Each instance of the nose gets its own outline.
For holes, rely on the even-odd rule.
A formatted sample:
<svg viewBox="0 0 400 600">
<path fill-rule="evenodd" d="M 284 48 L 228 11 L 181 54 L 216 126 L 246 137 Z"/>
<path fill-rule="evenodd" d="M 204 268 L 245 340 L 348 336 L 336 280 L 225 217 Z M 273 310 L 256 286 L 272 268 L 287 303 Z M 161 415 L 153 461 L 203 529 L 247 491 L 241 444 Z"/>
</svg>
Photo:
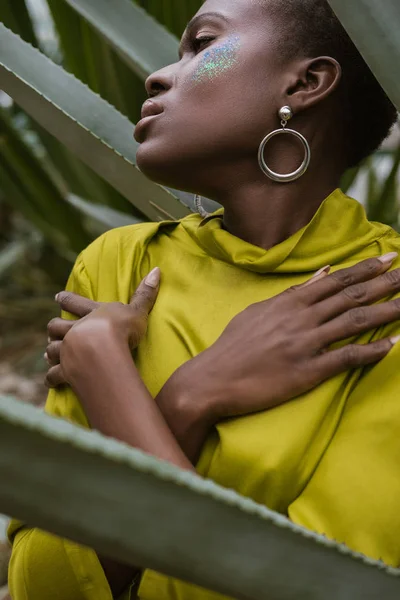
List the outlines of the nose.
<svg viewBox="0 0 400 600">
<path fill-rule="evenodd" d="M 163 68 L 150 75 L 145 82 L 145 86 L 147 93 L 149 97 L 153 97 L 158 95 L 162 92 L 167 91 L 172 87 L 173 83 L 173 78 L 172 65 Z"/>
</svg>

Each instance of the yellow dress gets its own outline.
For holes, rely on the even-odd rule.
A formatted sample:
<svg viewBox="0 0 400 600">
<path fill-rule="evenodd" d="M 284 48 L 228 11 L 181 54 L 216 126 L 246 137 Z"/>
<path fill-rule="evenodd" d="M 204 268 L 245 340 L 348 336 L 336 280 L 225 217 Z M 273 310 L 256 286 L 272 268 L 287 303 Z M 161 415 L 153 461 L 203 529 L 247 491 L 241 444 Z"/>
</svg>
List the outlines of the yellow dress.
<svg viewBox="0 0 400 600">
<path fill-rule="evenodd" d="M 295 522 L 347 545 L 354 550 L 394 566 L 400 565 L 400 348 L 399 344 L 376 366 L 345 373 L 326 382 L 314 390 L 278 408 L 220 423 L 210 435 L 203 449 L 198 465 L 199 473 L 285 515 Z M 330 264 L 336 269 L 350 266 L 364 259 L 400 249 L 400 236 L 389 227 L 366 220 L 364 208 L 337 189 L 325 201 L 309 224 L 286 241 L 267 251 L 232 236 L 222 228 L 221 211 L 202 222 L 198 215 L 192 215 L 179 222 L 148 223 L 110 231 L 96 241 L 79 256 L 68 284 L 68 289 L 97 300 L 127 302 L 141 279 L 155 266 L 162 268 L 162 284 L 158 300 L 150 317 L 148 333 L 135 355 L 135 362 L 151 394 L 156 395 L 165 382 L 178 367 L 214 342 L 232 318 L 250 304 L 276 295 L 292 285 L 302 283 L 321 267 Z M 15 521 L 10 526 L 9 535 L 14 544 L 10 570 L 10 586 L 13 600 L 113 600 L 101 567 L 93 551 Z M 145 571 L 139 591 L 141 600 L 218 600 L 222 596 L 150 571 Z M 49 412 L 87 426 L 87 421 L 78 401 L 70 389 L 50 392 L 46 407 Z M 394 323 L 359 337 L 356 341 L 362 343 L 400 333 L 400 323 Z"/>
</svg>

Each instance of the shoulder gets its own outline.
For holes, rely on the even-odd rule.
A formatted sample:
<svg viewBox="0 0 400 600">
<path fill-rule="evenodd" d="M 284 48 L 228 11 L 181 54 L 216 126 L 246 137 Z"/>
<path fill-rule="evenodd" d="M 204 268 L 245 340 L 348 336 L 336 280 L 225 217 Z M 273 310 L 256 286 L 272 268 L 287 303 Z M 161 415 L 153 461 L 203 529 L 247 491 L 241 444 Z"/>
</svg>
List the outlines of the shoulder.
<svg viewBox="0 0 400 600">
<path fill-rule="evenodd" d="M 140 254 L 152 239 L 158 234 L 161 227 L 168 225 L 165 223 L 157 223 L 149 222 L 113 229 L 105 233 L 95 240 L 80 254 L 80 258 L 88 270 L 90 270 L 101 261 L 111 262 L 122 256 L 121 252 L 125 255 L 131 255 Z"/>
<path fill-rule="evenodd" d="M 175 227 L 175 222 L 161 223 L 154 223 L 150 222 L 113 229 L 102 235 L 90 244 L 78 257 L 69 281 L 69 286 L 74 285 L 75 280 L 79 280 L 80 287 L 86 291 L 83 295 L 89 294 L 92 298 L 103 301 L 126 301 L 129 296 L 142 279 L 142 272 L 146 267 L 149 244 L 159 235 L 161 229 Z"/>
<path fill-rule="evenodd" d="M 98 260 L 110 262 L 123 258 L 139 259 L 148 249 L 149 245 L 161 237 L 165 237 L 170 238 L 172 244 L 180 238 L 187 238 L 187 230 L 199 223 L 202 219 L 196 214 L 191 214 L 178 221 L 147 222 L 113 229 L 107 232 L 98 238 L 87 247 L 80 255 L 80 259 L 89 270 L 100 261 Z"/>
<path fill-rule="evenodd" d="M 70 278 L 70 286 L 74 284 L 75 279 L 79 280 L 80 288 L 84 288 L 86 293 L 90 293 L 91 297 L 105 301 L 119 300 L 124 301 L 145 275 L 155 266 L 166 267 L 171 264 L 170 254 L 176 253 L 180 241 L 185 240 L 185 243 L 193 244 L 184 223 L 198 216 L 190 215 L 179 221 L 148 222 L 114 229 L 107 232 L 95 240 L 79 255 Z"/>
</svg>

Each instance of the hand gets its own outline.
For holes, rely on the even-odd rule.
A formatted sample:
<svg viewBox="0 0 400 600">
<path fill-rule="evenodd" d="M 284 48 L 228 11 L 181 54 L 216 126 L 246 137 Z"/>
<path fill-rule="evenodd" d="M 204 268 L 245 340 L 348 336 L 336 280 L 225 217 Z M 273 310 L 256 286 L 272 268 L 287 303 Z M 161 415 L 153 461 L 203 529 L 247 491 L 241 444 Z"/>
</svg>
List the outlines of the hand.
<svg viewBox="0 0 400 600">
<path fill-rule="evenodd" d="M 217 341 L 208 349 L 184 365 L 176 372 L 174 394 L 177 399 L 181 390 L 180 408 L 192 413 L 186 420 L 206 419 L 210 425 L 224 418 L 270 409 L 312 389 L 324 381 L 344 371 L 376 362 L 383 358 L 400 338 L 385 339 L 365 345 L 348 344 L 339 349 L 329 350 L 332 344 L 400 319 L 400 299 L 368 306 L 400 290 L 400 269 L 385 273 L 397 255 L 392 254 L 385 257 L 365 261 L 351 268 L 339 271 L 306 286 L 294 287 L 269 300 L 252 305 L 233 319 Z"/>
<path fill-rule="evenodd" d="M 84 362 L 91 350 L 95 351 L 99 345 L 113 338 L 120 343 L 127 343 L 132 350 L 137 347 L 147 330 L 147 319 L 155 303 L 159 291 L 160 269 L 156 268 L 142 281 L 127 305 L 118 302 L 108 303 L 102 303 L 93 301 L 70 292 L 62 292 L 56 296 L 57 301 L 62 309 L 81 318 L 77 321 L 72 321 L 56 318 L 49 322 L 48 327 L 49 343 L 45 356 L 50 366 L 45 382 L 48 387 L 56 387 L 70 382 L 71 373 L 84 370 Z"/>
<path fill-rule="evenodd" d="M 52 319 L 47 325 L 48 337 L 48 344 L 44 357 L 50 367 L 45 379 L 45 384 L 50 388 L 58 387 L 68 383 L 60 365 L 60 357 L 62 342 L 70 330 L 91 313 L 103 307 L 108 307 L 108 318 L 111 318 L 111 310 L 119 322 L 126 307 L 136 307 L 137 312 L 143 317 L 141 320 L 133 319 L 129 310 L 124 315 L 128 317 L 129 323 L 128 328 L 121 328 L 124 334 L 132 335 L 131 345 L 132 349 L 138 345 L 137 337 L 141 339 L 144 335 L 147 322 L 147 317 L 155 302 L 158 291 L 158 284 L 156 279 L 153 283 L 153 289 L 157 290 L 155 294 L 149 289 L 145 279 L 140 285 L 131 299 L 130 305 L 124 305 L 120 303 L 103 303 L 92 300 L 71 292 L 60 292 L 55 298 L 61 309 L 77 317 L 79 320 L 68 320 L 57 317 Z M 303 284 L 305 286 L 326 276 L 329 271 L 329 267 L 325 267 L 316 273 L 307 283 Z M 155 273 L 159 281 L 160 273 L 159 268 Z M 133 326 L 134 331 L 130 332 Z"/>
</svg>

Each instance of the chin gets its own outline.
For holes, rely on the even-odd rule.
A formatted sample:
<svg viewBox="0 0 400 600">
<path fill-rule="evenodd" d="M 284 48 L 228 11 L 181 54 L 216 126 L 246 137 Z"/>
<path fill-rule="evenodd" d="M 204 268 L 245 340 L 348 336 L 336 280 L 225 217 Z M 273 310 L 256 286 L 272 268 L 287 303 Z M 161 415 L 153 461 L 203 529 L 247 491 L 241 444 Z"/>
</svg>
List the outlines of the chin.
<svg viewBox="0 0 400 600">
<path fill-rule="evenodd" d="M 136 163 L 141 172 L 149 179 L 160 184 L 166 185 L 165 181 L 168 169 L 165 164 L 165 151 L 157 151 L 154 147 L 154 145 L 145 142 L 140 145 L 136 155 Z"/>
<path fill-rule="evenodd" d="M 152 142 L 146 141 L 139 146 L 136 156 L 136 163 L 141 172 L 150 180 L 158 184 L 182 190 L 184 185 L 182 174 L 184 171 L 184 166 L 178 156 L 173 156 L 171 152 L 171 148 L 166 148 Z"/>
</svg>

